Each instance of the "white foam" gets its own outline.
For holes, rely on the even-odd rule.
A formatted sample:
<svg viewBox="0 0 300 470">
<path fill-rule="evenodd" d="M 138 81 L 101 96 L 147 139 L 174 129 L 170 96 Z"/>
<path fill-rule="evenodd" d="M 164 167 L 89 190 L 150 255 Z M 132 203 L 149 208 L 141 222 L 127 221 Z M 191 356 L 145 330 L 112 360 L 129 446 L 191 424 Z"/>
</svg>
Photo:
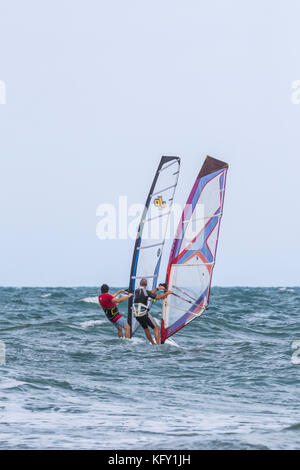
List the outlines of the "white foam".
<svg viewBox="0 0 300 470">
<path fill-rule="evenodd" d="M 165 340 L 165 344 L 179 348 L 181 347 L 173 340 L 174 339 L 169 338 Z"/>
<path fill-rule="evenodd" d="M 8 379 L 2 378 L 0 384 L 0 389 L 7 389 L 14 388 L 18 386 L 26 384 L 26 382 L 19 381 L 12 379 Z"/>
<path fill-rule="evenodd" d="M 53 294 L 49 293 L 48 294 L 44 294 L 40 297 L 46 298 L 44 297 L 48 297 L 52 295 Z"/>
<path fill-rule="evenodd" d="M 98 325 L 103 325 L 101 324 L 108 323 L 104 320 L 88 320 L 90 321 L 85 321 L 79 324 L 79 326 L 85 329 L 91 327 Z"/>
<path fill-rule="evenodd" d="M 94 303 L 98 304 L 98 297 L 87 297 L 79 300 L 87 303 Z"/>
<path fill-rule="evenodd" d="M 294 289 L 285 287 L 283 287 L 279 288 L 280 291 L 293 292 L 291 293 L 295 292 Z"/>
<path fill-rule="evenodd" d="M 130 343 L 133 344 L 140 344 L 145 343 L 145 339 L 137 337 L 132 337 L 134 338 L 129 339 Z"/>
</svg>

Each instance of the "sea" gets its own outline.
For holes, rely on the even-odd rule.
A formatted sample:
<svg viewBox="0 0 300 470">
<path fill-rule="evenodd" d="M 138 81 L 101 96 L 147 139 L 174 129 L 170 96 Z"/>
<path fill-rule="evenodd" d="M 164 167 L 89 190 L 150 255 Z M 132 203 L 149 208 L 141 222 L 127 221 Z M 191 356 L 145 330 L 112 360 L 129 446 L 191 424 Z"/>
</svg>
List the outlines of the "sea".
<svg viewBox="0 0 300 470">
<path fill-rule="evenodd" d="M 53 288 L 4 288 L 0 289 L 0 449 L 275 449 L 300 449 L 300 287 L 257 288 L 237 287 L 228 288 L 213 287 L 210 299 L 210 307 L 201 317 L 173 336 L 175 344 L 154 346 L 147 342 L 141 328 L 131 340 L 118 338 L 116 328 L 108 322 L 97 301 L 99 287 Z M 160 319 L 161 309 L 157 301 L 152 310 L 153 316 Z M 120 305 L 121 310 L 126 316 L 127 302 Z"/>
</svg>

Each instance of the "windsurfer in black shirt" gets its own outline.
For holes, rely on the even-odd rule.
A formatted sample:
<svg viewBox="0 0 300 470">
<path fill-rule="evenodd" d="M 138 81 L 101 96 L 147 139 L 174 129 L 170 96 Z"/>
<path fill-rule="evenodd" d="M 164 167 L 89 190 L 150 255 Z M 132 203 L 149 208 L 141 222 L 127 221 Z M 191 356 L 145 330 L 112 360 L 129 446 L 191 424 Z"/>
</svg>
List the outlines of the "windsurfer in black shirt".
<svg viewBox="0 0 300 470">
<path fill-rule="evenodd" d="M 133 311 L 136 319 L 143 328 L 146 336 L 149 341 L 153 344 L 155 343 L 150 332 L 149 327 L 154 329 L 156 344 L 160 344 L 160 334 L 159 327 L 154 318 L 150 314 L 148 310 L 148 299 L 150 298 L 154 300 L 154 301 L 166 298 L 168 295 L 172 294 L 172 291 L 166 291 L 166 284 L 160 284 L 159 287 L 152 290 L 147 290 L 147 279 L 141 279 L 140 284 L 140 288 L 135 290 L 133 307 Z M 156 294 L 160 290 L 165 291 L 161 294 Z"/>
</svg>

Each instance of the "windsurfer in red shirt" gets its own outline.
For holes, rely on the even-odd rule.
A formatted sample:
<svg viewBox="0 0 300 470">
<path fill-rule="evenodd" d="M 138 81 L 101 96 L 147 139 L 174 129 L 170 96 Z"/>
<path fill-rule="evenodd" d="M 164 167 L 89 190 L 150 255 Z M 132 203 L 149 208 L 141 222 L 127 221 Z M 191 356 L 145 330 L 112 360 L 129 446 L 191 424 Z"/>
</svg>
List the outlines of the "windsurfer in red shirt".
<svg viewBox="0 0 300 470">
<path fill-rule="evenodd" d="M 123 289 L 118 290 L 115 294 L 112 295 L 108 293 L 109 291 L 109 287 L 106 283 L 101 286 L 101 294 L 99 297 L 99 302 L 105 313 L 109 321 L 117 327 L 118 331 L 118 335 L 121 339 L 123 336 L 123 327 L 125 330 L 125 338 L 130 338 L 130 327 L 127 322 L 124 318 L 120 313 L 116 304 L 123 302 L 129 298 L 134 294 L 131 293 L 120 298 L 116 297 L 121 293 L 126 291 Z"/>
</svg>

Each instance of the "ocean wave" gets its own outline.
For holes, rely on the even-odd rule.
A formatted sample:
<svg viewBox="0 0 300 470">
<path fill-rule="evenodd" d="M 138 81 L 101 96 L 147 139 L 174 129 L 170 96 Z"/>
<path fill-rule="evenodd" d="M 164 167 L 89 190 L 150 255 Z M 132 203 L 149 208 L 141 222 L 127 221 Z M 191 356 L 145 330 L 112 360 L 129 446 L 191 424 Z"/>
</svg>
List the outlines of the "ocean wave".
<svg viewBox="0 0 300 470">
<path fill-rule="evenodd" d="M 26 384 L 26 382 L 19 381 L 12 379 L 8 379 L 4 378 L 4 379 L 2 378 L 0 382 L 0 389 L 11 389 L 16 388 L 22 385 Z"/>
<path fill-rule="evenodd" d="M 282 287 L 278 289 L 283 292 L 288 292 L 293 293 L 296 291 L 292 288 Z"/>
<path fill-rule="evenodd" d="M 136 345 L 137 344 L 141 344 L 145 343 L 145 339 L 144 338 L 134 337 L 129 340 L 127 341 L 130 341 L 130 344 Z M 128 339 L 124 338 L 126 340 Z"/>
<path fill-rule="evenodd" d="M 151 345 L 140 327 L 133 339 L 119 339 L 117 330 L 107 319 L 97 303 L 98 287 L 60 288 L 46 286 L 21 290 L 0 289 L 1 339 L 6 345 L 6 364 L 0 367 L 0 383 L 1 413 L 0 433 L 6 436 L 0 447 L 23 448 L 111 448 L 116 439 L 121 448 L 201 448 L 225 449 L 240 448 L 299 448 L 300 423 L 295 400 L 299 377 L 299 365 L 293 365 L 291 360 L 298 360 L 300 288 L 282 287 L 261 289 L 225 288 L 214 289 L 210 307 L 204 315 L 171 337 L 180 347 L 165 344 L 157 347 Z M 153 305 L 153 315 L 161 319 L 161 302 Z M 124 302 L 117 306 L 126 320 L 128 304 Z M 141 402 L 138 397 L 147 397 L 147 403 Z"/>
<path fill-rule="evenodd" d="M 105 320 L 89 320 L 79 323 L 79 326 L 82 328 L 86 329 L 94 326 L 101 325 L 107 323 L 107 321 Z"/>
<path fill-rule="evenodd" d="M 300 423 L 296 423 L 294 424 L 289 426 L 285 428 L 283 428 L 283 431 L 299 431 L 300 429 Z"/>
<path fill-rule="evenodd" d="M 98 304 L 98 297 L 87 297 L 82 299 L 78 300 L 81 302 L 91 303 Z"/>
<path fill-rule="evenodd" d="M 61 290 L 50 292 L 44 293 L 39 296 L 42 298 L 46 298 L 51 296 L 53 299 L 58 298 L 68 297 L 68 293 L 67 288 L 65 291 Z"/>
</svg>

